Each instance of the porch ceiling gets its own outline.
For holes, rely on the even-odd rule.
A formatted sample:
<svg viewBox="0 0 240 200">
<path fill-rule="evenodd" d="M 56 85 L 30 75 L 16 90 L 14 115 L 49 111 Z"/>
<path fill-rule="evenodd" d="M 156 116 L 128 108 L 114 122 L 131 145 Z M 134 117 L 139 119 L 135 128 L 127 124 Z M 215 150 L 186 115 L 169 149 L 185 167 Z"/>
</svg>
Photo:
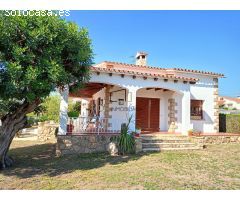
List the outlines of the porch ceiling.
<svg viewBox="0 0 240 200">
<path fill-rule="evenodd" d="M 69 96 L 72 97 L 73 97 L 90 98 L 96 93 L 102 89 L 107 86 L 107 84 L 99 83 L 89 83 L 85 84 L 84 88 L 82 88 L 77 91 L 73 93 L 69 93 Z"/>
</svg>

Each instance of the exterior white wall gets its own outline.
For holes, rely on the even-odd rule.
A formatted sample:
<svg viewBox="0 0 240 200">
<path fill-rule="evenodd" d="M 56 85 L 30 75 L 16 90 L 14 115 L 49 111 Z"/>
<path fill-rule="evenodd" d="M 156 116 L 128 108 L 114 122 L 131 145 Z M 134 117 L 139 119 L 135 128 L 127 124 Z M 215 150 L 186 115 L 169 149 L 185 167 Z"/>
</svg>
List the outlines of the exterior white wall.
<svg viewBox="0 0 240 200">
<path fill-rule="evenodd" d="M 198 131 L 210 133 L 215 132 L 214 129 L 214 90 L 213 83 L 214 85 L 213 78 L 211 77 L 200 77 L 199 75 L 200 81 L 196 85 L 192 85 L 190 88 L 191 95 L 191 99 L 202 100 L 203 100 L 203 119 L 201 120 L 191 120 L 191 123 L 193 127 L 193 129 Z"/>
<path fill-rule="evenodd" d="M 127 108 L 127 103 L 128 102 L 124 101 L 124 105 L 119 105 L 119 99 L 125 99 L 125 92 L 124 90 L 120 91 L 117 90 L 125 89 L 117 86 L 113 86 L 110 90 L 110 93 L 112 93 L 111 98 L 111 100 L 114 102 L 110 102 L 110 106 L 112 109 L 108 112 L 110 112 L 109 115 L 113 117 L 109 119 L 109 123 L 113 124 L 112 125 L 109 129 L 110 130 L 120 130 L 121 128 L 121 124 L 127 121 L 128 117 L 127 118 L 127 113 L 126 106 Z M 93 95 L 93 100 L 97 100 L 99 98 L 103 99 L 103 106 L 100 107 L 100 117 L 103 118 L 104 118 L 104 114 L 105 96 L 105 88 L 103 88 L 103 89 Z M 119 92 L 114 92 L 114 91 L 118 91 Z"/>
<path fill-rule="evenodd" d="M 177 74 L 187 77 L 192 77 L 200 79 L 196 84 L 185 84 L 180 80 L 176 83 L 170 80 L 166 82 L 162 79 L 155 81 L 152 77 L 145 80 L 141 77 L 137 77 L 133 80 L 132 76 L 125 75 L 124 78 L 117 74 L 113 74 L 111 77 L 106 73 L 100 73 L 98 76 L 96 73 L 92 73 L 90 82 L 94 82 L 105 83 L 118 86 L 133 91 L 137 91 L 137 96 L 149 97 L 160 96 L 160 129 L 165 132 L 168 128 L 168 100 L 170 97 L 175 99 L 177 105 L 176 107 L 177 111 L 176 115 L 177 119 L 177 132 L 186 132 L 192 128 L 198 131 L 212 133 L 210 132 L 215 132 L 214 129 L 214 84 L 213 77 L 209 76 L 193 74 L 185 73 Z M 203 106 L 204 113 L 203 114 L 203 120 L 190 120 L 190 99 L 202 100 L 204 101 Z M 127 121 L 126 112 L 120 112 L 112 111 L 112 117 L 111 121 L 113 129 L 118 128 L 120 124 Z M 148 87 L 165 88 L 174 91 L 171 95 L 166 93 L 162 96 L 160 93 L 150 94 L 151 90 L 142 92 L 144 91 L 139 90 L 139 89 Z M 123 98 L 120 93 L 114 93 L 112 99 L 117 98 L 115 99 Z M 111 107 L 120 106 L 115 104 L 117 103 L 112 103 Z"/>
<path fill-rule="evenodd" d="M 112 130 L 121 130 L 121 124 L 125 122 L 127 122 L 128 118 L 127 112 L 126 107 L 127 109 L 127 98 L 125 102 L 124 100 L 124 105 L 119 105 L 119 99 L 125 99 L 125 90 L 119 91 L 117 90 L 125 89 L 117 86 L 115 86 L 111 88 L 110 91 L 112 95 L 111 98 L 112 102 L 110 102 L 110 107 L 113 109 L 110 111 L 110 115 L 113 117 L 110 120 L 110 121 L 112 125 Z M 118 91 L 119 92 L 114 92 L 114 91 Z"/>
<path fill-rule="evenodd" d="M 214 127 L 214 85 L 213 76 L 198 74 L 189 73 L 185 72 L 180 72 L 176 75 L 192 78 L 196 78 L 200 80 L 196 84 L 192 85 L 190 85 L 190 89 L 191 99 L 199 100 L 203 100 L 203 119 L 201 120 L 191 120 L 191 126 L 194 130 L 209 133 L 215 132 Z"/>
<path fill-rule="evenodd" d="M 83 117 L 88 117 L 89 111 L 88 113 L 89 103 L 90 100 L 86 99 L 81 99 L 81 111 L 80 116 Z"/>
</svg>

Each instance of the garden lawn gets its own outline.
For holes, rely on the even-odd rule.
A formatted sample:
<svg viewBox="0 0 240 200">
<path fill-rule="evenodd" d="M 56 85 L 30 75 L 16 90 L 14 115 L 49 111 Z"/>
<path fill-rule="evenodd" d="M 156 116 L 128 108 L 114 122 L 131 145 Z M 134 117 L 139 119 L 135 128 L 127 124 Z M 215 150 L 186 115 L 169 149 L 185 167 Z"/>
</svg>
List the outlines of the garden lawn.
<svg viewBox="0 0 240 200">
<path fill-rule="evenodd" d="M 58 157 L 54 155 L 54 143 L 43 143 L 31 141 L 14 141 L 11 146 L 10 154 L 15 158 L 15 166 L 9 169 L 0 172 L 0 188 L 3 189 L 240 189 L 240 144 L 234 144 L 216 145 L 208 146 L 207 149 L 194 151 L 181 151 L 146 154 L 127 156 L 118 156 L 114 157 L 104 154 L 95 154 Z"/>
</svg>

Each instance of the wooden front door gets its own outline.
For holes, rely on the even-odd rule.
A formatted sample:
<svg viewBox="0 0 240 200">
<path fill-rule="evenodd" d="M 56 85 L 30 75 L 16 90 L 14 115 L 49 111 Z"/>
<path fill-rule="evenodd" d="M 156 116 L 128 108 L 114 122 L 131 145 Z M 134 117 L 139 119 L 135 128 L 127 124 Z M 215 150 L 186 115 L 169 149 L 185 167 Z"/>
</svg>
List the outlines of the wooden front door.
<svg viewBox="0 0 240 200">
<path fill-rule="evenodd" d="M 137 97 L 136 102 L 136 126 L 141 128 L 144 131 L 159 131 L 159 123 L 160 105 L 160 99 L 154 98 L 147 98 Z"/>
</svg>

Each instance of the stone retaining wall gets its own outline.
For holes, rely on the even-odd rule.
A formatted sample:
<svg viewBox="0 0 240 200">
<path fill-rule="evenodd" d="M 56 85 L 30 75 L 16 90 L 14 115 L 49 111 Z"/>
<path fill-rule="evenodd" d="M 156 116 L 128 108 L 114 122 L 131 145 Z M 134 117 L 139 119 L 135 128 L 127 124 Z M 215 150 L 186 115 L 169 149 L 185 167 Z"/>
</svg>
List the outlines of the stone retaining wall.
<svg viewBox="0 0 240 200">
<path fill-rule="evenodd" d="M 51 122 L 47 122 L 47 121 L 45 122 L 39 122 L 38 125 L 38 140 L 43 141 L 51 140 L 55 140 L 56 138 L 56 129 L 58 128 L 58 124 L 55 123 L 50 121 Z"/>
<path fill-rule="evenodd" d="M 104 152 L 108 152 L 112 155 L 118 154 L 118 150 L 116 142 L 118 135 L 110 134 L 107 135 L 67 135 L 57 136 L 56 153 L 58 156 L 61 155 L 72 154 L 91 153 Z"/>
<path fill-rule="evenodd" d="M 216 144 L 233 143 L 240 143 L 240 135 L 228 135 L 218 136 L 214 136 L 208 135 L 210 136 L 196 136 L 190 137 L 190 140 L 195 143 L 198 143 L 199 145 Z"/>
</svg>

